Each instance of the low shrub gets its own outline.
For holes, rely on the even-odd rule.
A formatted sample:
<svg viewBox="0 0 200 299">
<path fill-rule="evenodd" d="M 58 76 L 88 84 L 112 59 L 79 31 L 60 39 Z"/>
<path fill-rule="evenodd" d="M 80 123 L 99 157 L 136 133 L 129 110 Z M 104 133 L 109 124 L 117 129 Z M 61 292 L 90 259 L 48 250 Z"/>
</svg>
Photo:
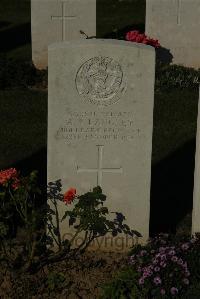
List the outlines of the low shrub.
<svg viewBox="0 0 200 299">
<path fill-rule="evenodd" d="M 13 168 L 0 171 L 0 263 L 3 268 L 7 268 L 11 271 L 30 272 L 36 272 L 47 265 L 64 260 L 68 258 L 73 258 L 78 255 L 83 253 L 94 240 L 109 233 L 116 237 L 120 232 L 132 236 L 142 237 L 137 231 L 130 229 L 128 225 L 124 224 L 125 217 L 119 212 L 114 212 L 115 216 L 113 220 L 108 219 L 109 211 L 104 205 L 106 198 L 99 186 L 95 187 L 93 190 L 82 195 L 76 195 L 76 190 L 71 188 L 63 194 L 61 180 L 54 182 L 50 182 L 47 187 L 47 194 L 48 202 L 42 207 L 37 205 L 38 196 L 41 192 L 37 186 L 37 177 L 36 172 L 32 172 L 29 176 L 23 177 Z M 13 231 L 13 218 L 15 214 L 19 218 L 23 227 L 23 234 L 21 238 L 18 238 Z M 66 225 L 66 233 L 71 225 L 75 232 L 65 238 L 61 234 L 61 222 Z M 81 234 L 82 243 L 74 247 L 74 242 Z M 60 210 L 57 205 L 63 205 Z M 63 215 L 59 215 L 62 211 Z"/>
<path fill-rule="evenodd" d="M 172 62 L 173 56 L 168 49 L 162 47 L 157 39 L 154 39 L 149 37 L 137 30 L 132 30 L 125 32 L 121 38 L 121 39 L 133 42 L 141 43 L 145 44 L 150 45 L 155 48 L 156 54 L 156 75 L 155 86 L 156 90 L 164 89 L 179 88 L 181 89 L 186 88 L 198 88 L 200 81 L 200 69 L 198 70 L 191 68 L 185 67 L 181 65 L 169 64 Z"/>
<path fill-rule="evenodd" d="M 199 88 L 200 80 L 200 69 L 196 70 L 192 68 L 188 68 L 180 65 L 171 65 L 162 63 L 158 60 L 156 66 L 155 86 L 156 90 L 161 90 L 159 89 L 165 90 L 175 88 L 185 89 L 186 88 L 198 89 Z"/>
<path fill-rule="evenodd" d="M 189 239 L 175 239 L 164 235 L 160 235 L 149 241 L 149 243 L 145 246 L 138 245 L 131 251 L 129 259 L 129 264 L 125 270 L 119 274 L 113 282 L 103 287 L 103 292 L 102 299 L 132 299 L 175 298 L 187 298 L 188 294 L 200 294 L 199 289 L 195 288 L 198 286 L 200 277 L 200 240 L 199 236 Z"/>
<path fill-rule="evenodd" d="M 182 89 L 187 88 L 198 88 L 200 81 L 200 71 L 192 68 L 188 68 L 180 65 L 171 65 L 172 56 L 168 50 L 161 47 L 158 41 L 147 37 L 142 33 L 137 30 L 131 30 L 125 33 L 121 36 L 118 36 L 119 39 L 126 40 L 143 43 L 149 44 L 156 48 L 156 66 L 155 89 L 158 90 L 167 90 L 173 88 L 178 88 Z M 21 88 L 29 88 L 36 87 L 46 89 L 48 84 L 47 75 L 47 70 L 37 70 L 33 64 L 29 61 L 14 60 L 9 58 L 7 58 L 6 54 L 0 54 L 0 89 Z"/>
</svg>

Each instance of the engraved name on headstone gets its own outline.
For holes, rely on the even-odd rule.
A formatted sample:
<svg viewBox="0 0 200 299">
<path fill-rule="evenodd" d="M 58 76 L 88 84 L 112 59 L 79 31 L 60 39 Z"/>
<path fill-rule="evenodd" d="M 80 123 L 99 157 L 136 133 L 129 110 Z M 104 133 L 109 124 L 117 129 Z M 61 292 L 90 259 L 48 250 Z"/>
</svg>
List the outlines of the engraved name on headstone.
<svg viewBox="0 0 200 299">
<path fill-rule="evenodd" d="M 151 157 L 153 118 L 154 88 L 155 51 L 152 47 L 123 41 L 107 40 L 84 40 L 56 44 L 49 47 L 49 70 L 48 131 L 48 181 L 62 179 L 64 190 L 73 187 L 77 188 L 79 194 L 87 192 L 97 185 L 101 186 L 108 199 L 106 204 L 112 212 L 120 211 L 124 214 L 130 227 L 139 231 L 143 236 L 143 241 L 147 240 L 149 231 L 150 193 Z M 117 243 L 107 244 L 101 243 L 102 248 L 116 249 Z M 62 225 L 62 237 L 67 234 L 66 229 Z M 123 249 L 127 248 L 129 244 L 124 244 Z M 61 213 L 64 207 L 60 207 Z"/>
</svg>

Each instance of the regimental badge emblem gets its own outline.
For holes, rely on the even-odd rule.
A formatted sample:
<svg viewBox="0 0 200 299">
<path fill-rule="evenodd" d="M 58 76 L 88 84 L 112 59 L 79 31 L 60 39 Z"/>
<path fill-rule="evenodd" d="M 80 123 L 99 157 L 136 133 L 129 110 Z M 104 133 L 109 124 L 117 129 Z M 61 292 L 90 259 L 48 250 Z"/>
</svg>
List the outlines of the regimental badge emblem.
<svg viewBox="0 0 200 299">
<path fill-rule="evenodd" d="M 124 75 L 120 64 L 113 59 L 109 57 L 105 57 L 99 56 L 90 59 L 81 65 L 77 72 L 75 81 L 77 90 L 79 95 L 83 97 L 92 103 L 99 105 L 109 105 L 117 102 L 120 98 L 125 89 Z"/>
</svg>

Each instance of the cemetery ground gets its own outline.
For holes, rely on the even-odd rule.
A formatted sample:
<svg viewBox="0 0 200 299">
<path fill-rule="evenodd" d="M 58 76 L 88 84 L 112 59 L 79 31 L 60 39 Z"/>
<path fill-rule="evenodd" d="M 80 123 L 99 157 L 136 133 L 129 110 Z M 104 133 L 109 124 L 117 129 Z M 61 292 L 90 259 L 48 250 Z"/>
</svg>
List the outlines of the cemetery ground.
<svg viewBox="0 0 200 299">
<path fill-rule="evenodd" d="M 198 98 L 198 85 L 194 83 L 200 72 L 183 68 L 164 66 L 157 69 L 156 76 L 152 167 L 151 206 L 151 218 L 150 227 L 151 235 L 163 232 L 189 235 L 191 224 L 192 197 L 197 112 Z M 37 71 L 31 64 L 30 9 L 30 3 L 26 1 L 1 0 L 0 15 L 1 15 L 0 30 L 1 40 L 5 41 L 0 44 L 0 96 L 1 118 L 0 169 L 15 167 L 25 176 L 33 170 L 37 168 L 39 177 L 39 186 L 45 186 L 46 178 L 46 157 L 47 105 L 47 71 Z M 45 267 L 35 275 L 25 274 L 12 275 L 4 269 L 0 269 L 0 297 L 5 298 L 98 298 L 101 292 L 101 285 L 109 281 L 120 269 L 124 269 L 127 264 L 127 257 L 121 253 L 112 254 L 108 253 L 87 253 L 74 260 L 67 260 Z M 133 1 L 135 10 L 129 10 L 130 1 L 120 2 L 103 0 L 98 2 L 99 8 L 98 24 L 99 32 L 97 32 L 98 37 L 104 37 L 121 38 L 128 27 L 144 31 L 144 19 L 145 7 L 143 1 Z M 200 289 L 195 280 L 186 298 L 199 298 Z M 198 293 L 192 293 L 196 287 Z"/>
</svg>

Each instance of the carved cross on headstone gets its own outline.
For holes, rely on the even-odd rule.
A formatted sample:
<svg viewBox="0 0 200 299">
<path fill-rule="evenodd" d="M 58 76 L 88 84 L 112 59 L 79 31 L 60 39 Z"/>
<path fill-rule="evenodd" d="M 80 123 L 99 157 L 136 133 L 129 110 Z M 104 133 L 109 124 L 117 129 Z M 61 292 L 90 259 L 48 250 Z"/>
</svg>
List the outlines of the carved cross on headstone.
<svg viewBox="0 0 200 299">
<path fill-rule="evenodd" d="M 66 29 L 66 20 L 71 20 L 76 18 L 76 16 L 67 16 L 65 10 L 65 6 L 66 2 L 62 2 L 62 15 L 60 16 L 51 16 L 51 19 L 54 20 L 58 20 L 62 21 L 62 41 L 65 41 Z"/>
<path fill-rule="evenodd" d="M 103 173 L 122 173 L 123 171 L 122 167 L 116 168 L 103 168 L 103 151 L 104 145 L 97 145 L 98 151 L 98 155 L 97 168 L 79 168 L 81 167 L 77 166 L 77 173 L 81 173 L 85 172 L 92 173 L 96 173 L 97 175 L 97 185 L 101 187 L 102 187 L 102 181 Z"/>
<path fill-rule="evenodd" d="M 177 25 L 181 25 L 181 0 L 177 0 Z"/>
</svg>

